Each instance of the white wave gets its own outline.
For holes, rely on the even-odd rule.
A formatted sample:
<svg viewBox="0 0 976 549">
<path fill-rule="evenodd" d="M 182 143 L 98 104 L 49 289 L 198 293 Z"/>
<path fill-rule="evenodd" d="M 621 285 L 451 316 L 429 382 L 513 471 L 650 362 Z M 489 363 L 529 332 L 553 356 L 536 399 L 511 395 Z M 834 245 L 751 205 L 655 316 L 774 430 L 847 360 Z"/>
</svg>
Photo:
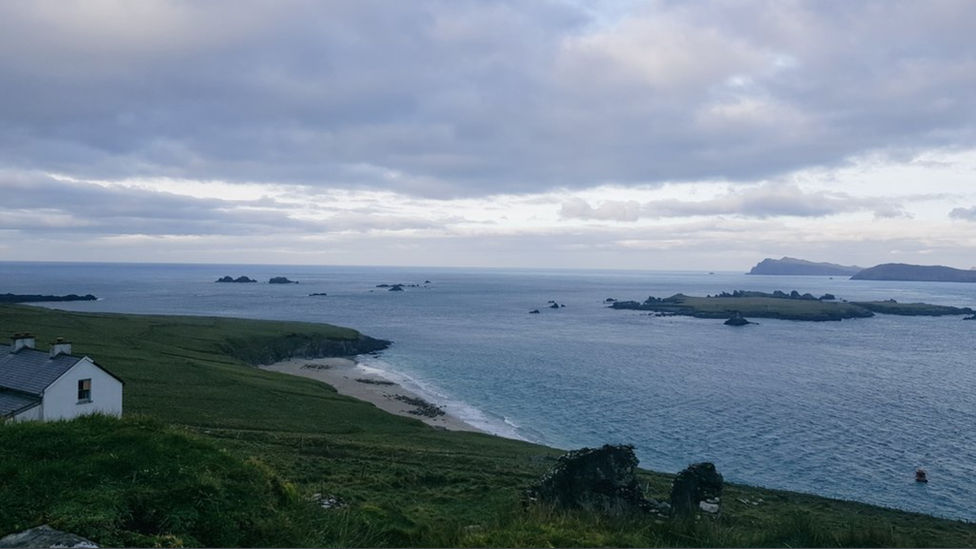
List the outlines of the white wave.
<svg viewBox="0 0 976 549">
<path fill-rule="evenodd" d="M 373 355 L 358 355 L 356 359 L 358 369 L 364 373 L 378 376 L 397 384 L 444 409 L 446 413 L 477 429 L 490 434 L 507 438 L 532 442 L 529 438 L 520 433 L 520 427 L 509 418 L 495 419 L 476 407 L 450 396 L 431 383 L 410 376 L 400 371 L 392 364 Z"/>
</svg>

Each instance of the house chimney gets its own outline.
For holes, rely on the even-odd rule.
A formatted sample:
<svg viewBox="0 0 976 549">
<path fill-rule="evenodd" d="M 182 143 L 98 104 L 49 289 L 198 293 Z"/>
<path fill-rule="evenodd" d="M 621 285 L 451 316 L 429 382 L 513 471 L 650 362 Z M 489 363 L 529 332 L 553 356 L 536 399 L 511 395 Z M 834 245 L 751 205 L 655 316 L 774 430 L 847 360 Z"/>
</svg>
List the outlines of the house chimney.
<svg viewBox="0 0 976 549">
<path fill-rule="evenodd" d="M 33 334 L 29 333 L 15 333 L 12 338 L 13 342 L 11 349 L 11 353 L 17 353 L 20 349 L 25 348 L 35 349 L 35 338 Z"/>
<path fill-rule="evenodd" d="M 70 355 L 72 351 L 72 346 L 71 342 L 65 341 L 63 337 L 58 337 L 55 342 L 51 343 L 50 348 L 50 357 L 54 358 L 62 354 L 66 355 Z"/>
</svg>

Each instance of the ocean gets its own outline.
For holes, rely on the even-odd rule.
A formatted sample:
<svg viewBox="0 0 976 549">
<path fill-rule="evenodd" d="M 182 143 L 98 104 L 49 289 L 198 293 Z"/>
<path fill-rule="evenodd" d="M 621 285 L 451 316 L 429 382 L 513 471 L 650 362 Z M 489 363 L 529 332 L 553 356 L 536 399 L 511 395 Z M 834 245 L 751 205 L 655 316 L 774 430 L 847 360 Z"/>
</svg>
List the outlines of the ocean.
<svg viewBox="0 0 976 549">
<path fill-rule="evenodd" d="M 754 276 L 735 273 L 289 266 L 26 263 L 0 262 L 0 292 L 43 294 L 93 293 L 100 301 L 44 305 L 74 311 L 201 315 L 325 322 L 354 328 L 395 343 L 377 357 L 363 357 L 367 364 L 485 431 L 568 449 L 612 443 L 633 443 L 643 468 L 674 473 L 694 462 L 713 461 L 727 481 L 810 493 L 971 521 L 976 520 L 976 359 L 976 320 L 891 316 L 818 323 L 754 319 L 760 324 L 734 329 L 716 321 L 608 309 L 605 299 L 639 300 L 682 293 L 700 295 L 739 290 L 830 293 L 847 300 L 888 299 L 976 307 L 976 284 L 853 281 L 842 277 Z M 255 277 L 259 284 L 220 284 L 213 282 L 222 275 Z M 914 483 L 915 467 L 928 469 L 929 484 Z M 285 276 L 301 284 L 268 285 L 271 276 Z M 417 284 L 394 293 L 377 284 Z M 30 326 L 0 326 L 6 332 L 29 330 Z M 549 300 L 566 306 L 552 310 Z"/>
</svg>

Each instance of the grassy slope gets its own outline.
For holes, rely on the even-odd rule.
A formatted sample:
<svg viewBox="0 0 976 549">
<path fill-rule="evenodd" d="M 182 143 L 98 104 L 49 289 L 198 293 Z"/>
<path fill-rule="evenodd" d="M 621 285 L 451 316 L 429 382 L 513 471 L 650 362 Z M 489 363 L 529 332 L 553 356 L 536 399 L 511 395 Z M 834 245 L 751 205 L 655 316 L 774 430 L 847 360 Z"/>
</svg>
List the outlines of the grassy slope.
<svg viewBox="0 0 976 549">
<path fill-rule="evenodd" d="M 473 433 L 437 432 L 414 419 L 391 416 L 367 404 L 340 395 L 323 383 L 258 370 L 231 356 L 243 341 L 258 342 L 291 334 L 356 338 L 356 332 L 322 325 L 221 319 L 78 314 L 15 306 L 0 306 L 0 332 L 34 331 L 43 342 L 60 335 L 74 341 L 76 354 L 87 354 L 125 380 L 126 413 L 145 415 L 194 432 L 241 460 L 256 458 L 295 485 L 300 493 L 334 494 L 351 504 L 342 510 L 317 511 L 258 541 L 268 545 L 393 545 L 446 546 L 721 545 L 770 546 L 793 545 L 873 545 L 976 546 L 976 527 L 919 515 L 796 494 L 732 485 L 727 487 L 725 514 L 717 524 L 686 526 L 625 519 L 610 520 L 583 514 L 520 509 L 518 492 L 543 473 L 560 452 L 529 444 Z M 670 477 L 648 472 L 643 475 L 652 496 L 665 498 Z M 76 533 L 96 536 L 108 526 L 93 519 Z M 10 524 L 9 512 L 18 502 L 0 507 L 0 525 Z M 71 459 L 98 459 L 100 454 L 92 449 Z M 768 502 L 758 506 L 739 504 L 739 497 Z M 50 516 L 50 509 L 35 509 L 36 521 Z"/>
</svg>

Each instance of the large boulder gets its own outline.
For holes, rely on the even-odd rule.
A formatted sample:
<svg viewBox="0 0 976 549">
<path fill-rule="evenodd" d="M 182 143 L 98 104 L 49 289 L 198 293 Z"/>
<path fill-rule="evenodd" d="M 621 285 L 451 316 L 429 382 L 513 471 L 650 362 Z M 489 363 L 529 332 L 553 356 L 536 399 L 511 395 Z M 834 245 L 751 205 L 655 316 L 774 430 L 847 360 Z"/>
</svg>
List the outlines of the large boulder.
<svg viewBox="0 0 976 549">
<path fill-rule="evenodd" d="M 674 516 L 688 518 L 702 512 L 718 516 L 720 510 L 723 481 L 723 477 L 716 469 L 713 463 L 707 462 L 693 464 L 679 472 L 672 484 L 670 499 L 671 506 Z"/>
<path fill-rule="evenodd" d="M 597 449 L 585 448 L 570 452 L 560 457 L 554 467 L 547 472 L 538 484 L 528 491 L 528 499 L 568 509 L 580 509 L 618 514 L 656 509 L 658 504 L 645 499 L 636 475 L 637 460 L 631 445 L 605 445 Z"/>
</svg>

